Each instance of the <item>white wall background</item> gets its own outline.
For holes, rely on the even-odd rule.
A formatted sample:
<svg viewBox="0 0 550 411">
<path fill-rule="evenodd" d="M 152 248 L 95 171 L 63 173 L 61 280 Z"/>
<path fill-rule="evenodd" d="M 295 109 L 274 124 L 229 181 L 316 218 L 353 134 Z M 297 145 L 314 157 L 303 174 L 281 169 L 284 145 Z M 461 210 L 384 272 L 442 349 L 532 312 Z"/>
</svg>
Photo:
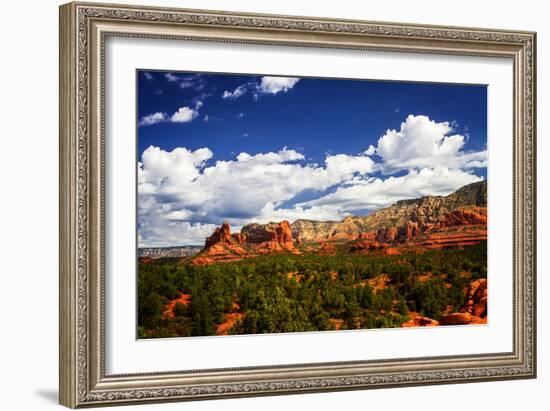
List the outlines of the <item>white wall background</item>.
<svg viewBox="0 0 550 411">
<path fill-rule="evenodd" d="M 0 266 L 0 408 L 7 410 L 45 410 L 62 409 L 57 405 L 58 295 L 57 171 L 58 51 L 58 0 L 29 0 L 2 3 L 0 85 Z M 545 187 L 545 176 L 550 173 L 550 166 L 543 154 L 550 152 L 550 126 L 546 114 L 550 110 L 548 80 L 546 73 L 550 72 L 550 30 L 545 2 L 530 0 L 520 2 L 465 0 L 457 2 L 395 0 L 382 2 L 361 2 L 350 0 L 323 2 L 316 0 L 227 0 L 223 2 L 212 0 L 127 0 L 132 3 L 183 7 L 371 20 L 533 30 L 538 32 L 538 129 L 539 177 L 538 210 L 539 252 L 538 265 L 539 315 L 538 346 L 539 378 L 534 380 L 482 383 L 242 399 L 125 407 L 138 410 L 204 410 L 357 409 L 457 410 L 472 409 L 545 409 L 550 387 L 549 327 L 546 319 L 550 313 L 550 299 L 543 296 L 550 291 L 548 246 L 550 242 L 545 236 L 550 223 L 546 210 L 550 205 L 550 189 Z"/>
</svg>

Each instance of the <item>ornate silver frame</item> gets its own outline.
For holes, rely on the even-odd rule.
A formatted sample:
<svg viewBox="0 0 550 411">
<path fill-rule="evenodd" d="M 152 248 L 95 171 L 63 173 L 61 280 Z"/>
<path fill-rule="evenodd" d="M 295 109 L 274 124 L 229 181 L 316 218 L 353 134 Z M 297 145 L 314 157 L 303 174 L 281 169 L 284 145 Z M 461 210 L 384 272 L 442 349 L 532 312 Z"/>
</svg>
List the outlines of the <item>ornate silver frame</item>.
<svg viewBox="0 0 550 411">
<path fill-rule="evenodd" d="M 535 280 L 536 260 L 535 101 L 536 35 L 532 32 L 509 31 L 266 15 L 84 3 L 70 3 L 60 7 L 60 403 L 71 408 L 120 404 L 282 394 L 525 378 L 536 377 L 536 300 Z M 514 348 L 512 352 L 475 355 L 281 366 L 129 375 L 106 375 L 104 364 L 104 318 L 103 314 L 104 272 L 104 187 L 103 72 L 105 39 L 110 36 L 122 36 L 250 43 L 265 45 L 301 46 L 497 57 L 512 59 L 514 66 L 514 160 L 514 248 Z"/>
</svg>

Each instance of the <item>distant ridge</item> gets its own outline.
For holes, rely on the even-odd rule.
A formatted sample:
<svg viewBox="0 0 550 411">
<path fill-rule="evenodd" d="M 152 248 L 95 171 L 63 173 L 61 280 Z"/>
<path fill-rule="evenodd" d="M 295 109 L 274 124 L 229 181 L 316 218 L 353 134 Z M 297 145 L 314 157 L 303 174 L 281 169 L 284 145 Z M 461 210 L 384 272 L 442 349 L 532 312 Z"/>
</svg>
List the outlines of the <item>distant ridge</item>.
<svg viewBox="0 0 550 411">
<path fill-rule="evenodd" d="M 173 247 L 146 247 L 138 248 L 138 257 L 146 257 L 155 259 L 160 258 L 180 258 L 192 256 L 196 254 L 202 250 L 202 246 L 177 246 Z"/>
<path fill-rule="evenodd" d="M 461 207 L 487 207 L 487 180 L 469 184 L 446 196 L 425 196 L 420 198 L 401 200 L 388 207 L 377 210 L 367 216 L 349 216 L 340 222 L 330 221 L 298 220 L 291 224 L 293 238 L 303 242 L 345 239 L 353 237 L 366 232 L 373 232 L 391 227 L 401 227 L 411 222 L 423 226 L 438 223 L 444 215 Z"/>
<path fill-rule="evenodd" d="M 400 200 L 388 207 L 377 210 L 366 216 L 349 216 L 340 221 L 321 221 L 306 219 L 299 219 L 290 224 L 286 221 L 263 224 L 253 223 L 245 225 L 239 233 L 231 234 L 229 223 L 226 222 L 205 240 L 205 246 L 148 247 L 138 248 L 138 257 L 155 258 L 183 258 L 200 254 L 204 257 L 203 251 L 212 248 L 208 261 L 217 259 L 211 256 L 217 250 L 221 254 L 219 259 L 227 259 L 229 255 L 239 259 L 246 255 L 285 250 L 291 252 L 296 252 L 293 244 L 333 241 L 347 241 L 359 239 L 370 239 L 385 243 L 408 241 L 422 233 L 454 221 L 470 221 L 465 224 L 484 220 L 486 225 L 487 181 L 483 180 L 462 187 L 447 196 L 426 196 L 418 198 Z M 229 253 L 223 247 L 232 249 Z"/>
</svg>

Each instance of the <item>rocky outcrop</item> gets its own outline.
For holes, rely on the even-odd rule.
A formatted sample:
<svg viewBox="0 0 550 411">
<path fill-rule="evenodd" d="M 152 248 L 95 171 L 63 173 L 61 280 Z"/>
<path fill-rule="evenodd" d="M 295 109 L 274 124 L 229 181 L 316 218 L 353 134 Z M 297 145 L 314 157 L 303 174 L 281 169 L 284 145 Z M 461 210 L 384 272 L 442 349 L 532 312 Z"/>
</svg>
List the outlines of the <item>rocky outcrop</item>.
<svg viewBox="0 0 550 411">
<path fill-rule="evenodd" d="M 361 239 L 375 241 L 377 236 L 377 233 L 375 232 L 367 232 L 363 233 L 360 233 L 358 238 Z"/>
<path fill-rule="evenodd" d="M 238 244 L 232 242 L 228 243 L 219 242 L 211 245 L 192 259 L 192 264 L 197 265 L 207 265 L 217 263 L 221 263 L 238 261 L 253 256 L 248 250 Z"/>
<path fill-rule="evenodd" d="M 229 262 L 236 261 L 262 254 L 269 254 L 275 252 L 298 252 L 294 247 L 290 224 L 287 220 L 277 223 L 271 223 L 263 225 L 259 224 L 251 224 L 244 227 L 240 233 L 231 233 L 229 222 L 225 221 L 220 227 L 216 228 L 213 234 L 206 239 L 204 248 L 193 260 L 193 264 L 198 265 L 204 265 L 222 262 Z"/>
<path fill-rule="evenodd" d="M 250 250 L 248 250 L 241 234 L 231 234 L 230 224 L 225 220 L 221 226 L 216 228 L 213 234 L 206 238 L 204 249 L 193 259 L 192 263 L 196 265 L 206 265 L 221 262 L 228 262 L 237 261 L 251 256 Z"/>
<path fill-rule="evenodd" d="M 254 244 L 259 244 L 265 242 L 271 241 L 275 237 L 276 227 L 276 223 L 263 224 L 253 223 L 247 225 L 243 227 L 241 231 L 241 235 L 245 238 L 247 243 Z"/>
<path fill-rule="evenodd" d="M 406 242 L 410 241 L 415 238 L 418 237 L 421 232 L 418 223 L 413 221 L 409 221 L 399 228 L 398 235 L 398 240 L 401 242 Z"/>
<path fill-rule="evenodd" d="M 420 235 L 421 231 L 418 223 L 411 221 L 407 221 L 405 224 L 399 227 L 391 226 L 393 227 L 382 228 L 377 231 L 376 236 L 376 240 L 379 242 L 384 243 L 405 242 L 410 241 Z"/>
<path fill-rule="evenodd" d="M 364 240 L 360 239 L 350 243 L 350 251 L 353 252 L 363 253 L 376 250 L 387 247 L 387 244 L 376 241 L 370 240 Z"/>
<path fill-rule="evenodd" d="M 325 241 L 330 239 L 336 226 L 341 223 L 338 221 L 320 221 L 300 219 L 292 223 L 291 226 L 292 237 L 300 243 L 307 242 Z"/>
<path fill-rule="evenodd" d="M 398 231 L 396 227 L 389 227 L 387 228 L 382 228 L 378 230 L 376 235 L 376 239 L 378 242 L 387 243 L 391 243 L 395 241 L 397 239 L 398 235 Z"/>
<path fill-rule="evenodd" d="M 458 325 L 481 324 L 486 324 L 488 319 L 487 304 L 487 279 L 482 278 L 471 282 L 469 286 L 465 291 L 465 301 L 464 305 L 459 312 L 444 313 L 439 321 L 424 316 L 415 312 L 410 313 L 411 319 L 400 326 L 405 327 L 411 327 L 437 325 Z"/>
<path fill-rule="evenodd" d="M 286 219 L 277 225 L 275 230 L 276 236 L 272 239 L 283 247 L 288 248 L 293 248 L 293 242 L 290 224 Z"/>
<path fill-rule="evenodd" d="M 243 245 L 245 244 L 245 239 L 241 233 L 233 233 L 232 235 L 232 239 L 238 244 Z"/>
<path fill-rule="evenodd" d="M 459 325 L 480 324 L 486 324 L 488 319 L 479 317 L 471 314 L 467 312 L 458 312 L 456 313 L 446 314 L 441 317 L 440 324 L 443 325 Z"/>
<path fill-rule="evenodd" d="M 230 224 L 226 221 L 224 221 L 221 227 L 216 228 L 214 232 L 211 236 L 207 237 L 205 243 L 205 248 L 208 248 L 217 243 L 232 244 L 244 245 L 245 241 L 243 235 L 240 233 L 231 233 Z"/>
<path fill-rule="evenodd" d="M 486 228 L 477 228 L 473 227 L 458 231 L 437 231 L 428 234 L 423 238 L 417 242 L 417 246 L 428 249 L 438 249 L 452 247 L 461 247 L 475 245 L 487 240 L 487 232 Z"/>
<path fill-rule="evenodd" d="M 487 208 L 485 207 L 471 206 L 473 207 L 461 207 L 444 215 L 440 220 L 439 225 L 441 227 L 452 227 L 468 225 L 487 225 Z"/>
<path fill-rule="evenodd" d="M 405 328 L 414 327 L 422 327 L 439 326 L 440 324 L 438 321 L 430 318 L 419 315 L 413 315 L 411 319 L 408 321 L 401 324 L 401 327 L 407 327 Z"/>
<path fill-rule="evenodd" d="M 245 243 L 256 248 L 262 253 L 277 251 L 294 251 L 294 243 L 290 223 L 285 220 L 278 223 L 260 224 L 250 224 L 243 227 L 241 231 L 241 235 Z"/>
<path fill-rule="evenodd" d="M 386 255 L 399 255 L 402 253 L 397 249 L 392 247 L 388 247 L 383 250 L 383 253 Z"/>
<path fill-rule="evenodd" d="M 466 293 L 467 299 L 464 309 L 464 311 L 469 313 L 475 316 L 483 318 L 487 316 L 487 304 L 488 298 L 487 279 L 479 279 L 472 282 Z"/>
<path fill-rule="evenodd" d="M 323 242 L 325 243 L 322 243 L 317 252 L 320 255 L 335 255 L 336 253 L 336 248 L 333 243 L 327 242 Z"/>
<path fill-rule="evenodd" d="M 479 279 L 470 283 L 470 285 L 466 291 L 464 307 L 459 312 L 443 315 L 440 321 L 441 325 L 456 325 L 479 324 L 486 324 L 488 312 L 487 309 L 487 279 Z"/>
<path fill-rule="evenodd" d="M 348 216 L 336 225 L 333 230 L 329 235 L 329 240 L 352 240 L 358 238 L 362 234 L 369 231 L 365 229 L 364 224 L 363 217 L 353 216 Z"/>
<path fill-rule="evenodd" d="M 215 244 L 219 243 L 223 243 L 228 244 L 232 242 L 232 238 L 231 233 L 230 226 L 228 222 L 224 221 L 221 227 L 216 228 L 214 232 L 211 236 L 207 237 L 205 243 L 205 248 L 208 248 Z"/>
</svg>

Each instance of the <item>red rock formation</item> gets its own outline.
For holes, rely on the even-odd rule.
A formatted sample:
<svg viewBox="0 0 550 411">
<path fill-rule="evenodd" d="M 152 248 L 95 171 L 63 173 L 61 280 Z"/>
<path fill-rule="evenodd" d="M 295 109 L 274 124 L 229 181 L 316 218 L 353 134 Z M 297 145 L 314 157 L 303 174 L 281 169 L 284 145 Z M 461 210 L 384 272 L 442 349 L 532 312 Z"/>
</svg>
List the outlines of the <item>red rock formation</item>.
<svg viewBox="0 0 550 411">
<path fill-rule="evenodd" d="M 487 232 L 486 228 L 466 228 L 458 231 L 450 231 L 440 230 L 429 234 L 417 244 L 421 246 L 430 249 L 437 249 L 451 247 L 475 245 L 487 240 Z"/>
<path fill-rule="evenodd" d="M 274 252 L 281 252 L 285 251 L 292 252 L 297 252 L 294 246 L 290 224 L 286 219 L 278 223 L 270 223 L 265 225 L 253 224 L 243 227 L 242 234 L 247 245 L 254 248 L 259 254 L 268 254 Z"/>
<path fill-rule="evenodd" d="M 336 252 L 336 250 L 335 245 L 329 242 L 323 242 L 317 251 L 319 255 L 334 255 Z"/>
<path fill-rule="evenodd" d="M 397 239 L 398 235 L 398 230 L 394 227 L 389 227 L 387 228 L 379 229 L 376 235 L 376 241 L 385 243 L 389 243 L 393 242 Z"/>
<path fill-rule="evenodd" d="M 426 327 L 435 326 L 439 326 L 440 324 L 438 321 L 430 318 L 419 315 L 413 315 L 411 319 L 410 320 L 406 322 L 401 324 L 401 327 L 411 327 L 428 326 Z"/>
<path fill-rule="evenodd" d="M 230 226 L 228 222 L 224 221 L 221 227 L 216 228 L 213 234 L 206 239 L 204 249 L 193 259 L 192 263 L 196 265 L 205 265 L 220 262 L 228 262 L 235 261 L 250 257 L 250 254 L 246 248 L 243 236 L 239 233 L 231 234 Z"/>
<path fill-rule="evenodd" d="M 421 232 L 418 223 L 410 221 L 408 221 L 405 225 L 399 228 L 398 233 L 398 240 L 402 242 L 408 242 L 417 237 L 420 233 Z"/>
<path fill-rule="evenodd" d="M 139 256 L 138 261 L 144 264 L 151 264 L 154 260 L 153 258 L 149 257 L 140 257 Z"/>
<path fill-rule="evenodd" d="M 276 230 L 276 235 L 275 240 L 284 248 L 293 248 L 293 242 L 290 224 L 286 219 L 277 225 Z"/>
<path fill-rule="evenodd" d="M 211 236 L 206 239 L 204 250 L 194 258 L 192 263 L 196 265 L 204 265 L 222 262 L 230 262 L 252 257 L 259 254 L 269 254 L 273 252 L 290 252 L 299 253 L 294 247 L 291 230 L 289 222 L 285 220 L 279 223 L 271 223 L 267 225 L 260 225 L 258 224 L 250 225 L 246 231 L 243 227 L 243 232 L 231 234 L 229 223 L 225 220 L 221 227 L 217 228 Z"/>
<path fill-rule="evenodd" d="M 219 242 L 212 245 L 205 249 L 192 260 L 192 264 L 197 265 L 206 265 L 221 262 L 231 262 L 241 260 L 252 256 L 245 248 L 235 243 L 227 243 Z"/>
<path fill-rule="evenodd" d="M 359 234 L 358 238 L 361 239 L 369 240 L 374 241 L 376 240 L 377 234 L 377 233 L 372 231 L 370 232 L 364 232 Z"/>
<path fill-rule="evenodd" d="M 471 283 L 466 292 L 466 301 L 464 306 L 460 312 L 444 315 L 441 321 L 441 325 L 483 324 L 487 323 L 487 279 L 479 279 L 472 282 Z"/>
<path fill-rule="evenodd" d="M 234 233 L 230 235 L 232 239 L 233 240 L 238 244 L 243 245 L 245 244 L 245 240 L 242 234 L 240 233 Z"/>
<path fill-rule="evenodd" d="M 463 310 L 475 316 L 483 318 L 487 316 L 487 303 L 488 299 L 487 292 L 487 279 L 479 279 L 472 282 L 466 294 L 467 300 L 465 306 Z"/>
<path fill-rule="evenodd" d="M 441 318 L 440 323 L 442 325 L 458 325 L 479 324 L 483 324 L 487 323 L 487 319 L 478 317 L 467 312 L 458 312 L 456 313 L 446 314 Z"/>
<path fill-rule="evenodd" d="M 224 221 L 221 227 L 215 229 L 214 233 L 210 236 L 206 238 L 205 245 L 205 250 L 215 244 L 220 242 L 229 244 L 231 241 L 231 232 L 229 223 L 226 221 Z"/>
<path fill-rule="evenodd" d="M 487 208 L 482 206 L 460 206 L 452 211 L 446 212 L 449 207 L 442 209 L 441 215 L 437 209 L 430 211 L 430 219 L 423 218 L 425 210 L 415 207 L 405 221 L 400 213 L 390 214 L 385 224 L 392 222 L 399 225 L 387 226 L 377 229 L 371 225 L 363 224 L 361 217 L 348 216 L 342 223 L 301 221 L 294 229 L 286 219 L 278 223 L 260 224 L 252 223 L 242 228 L 241 233 L 231 234 L 229 223 L 225 221 L 205 242 L 205 248 L 194 260 L 196 264 L 209 264 L 220 261 L 232 261 L 257 255 L 281 252 L 300 253 L 299 249 L 294 247 L 293 229 L 307 238 L 317 235 L 324 238 L 320 246 L 313 244 L 306 247 L 306 251 L 322 254 L 333 254 L 336 250 L 332 242 L 348 242 L 348 248 L 351 252 L 364 253 L 378 250 L 388 255 L 400 255 L 403 250 L 422 253 L 424 250 L 475 245 L 487 240 Z M 404 207 L 414 203 L 404 201 L 399 207 Z M 330 231 L 335 224 L 340 224 L 338 230 Z M 378 221 L 379 228 L 383 221 Z M 482 310 L 481 306 L 475 312 Z"/>
<path fill-rule="evenodd" d="M 417 222 L 409 221 L 400 227 L 396 227 L 394 226 L 380 229 L 376 232 L 375 237 L 376 241 L 383 243 L 407 242 L 411 241 L 420 235 L 423 231 Z M 366 234 L 370 236 L 370 233 L 364 233 Z"/>
<path fill-rule="evenodd" d="M 350 245 L 350 251 L 355 252 L 360 252 L 358 253 L 372 251 L 388 246 L 385 244 L 377 242 L 379 241 L 365 240 L 359 240 L 352 242 Z"/>
<path fill-rule="evenodd" d="M 440 321 L 440 325 L 457 325 L 480 324 L 487 324 L 487 279 L 479 279 L 472 282 L 466 291 L 466 301 L 464 307 L 458 312 L 444 314 Z"/>
<path fill-rule="evenodd" d="M 380 243 L 376 241 L 371 241 L 365 240 L 357 243 L 355 244 L 360 247 L 359 248 L 359 249 L 364 248 L 362 249 L 375 250 L 381 248 L 381 243 Z"/>
<path fill-rule="evenodd" d="M 487 207 L 463 207 L 455 210 L 444 215 L 440 220 L 440 228 L 449 227 L 469 225 L 487 225 Z"/>
</svg>

